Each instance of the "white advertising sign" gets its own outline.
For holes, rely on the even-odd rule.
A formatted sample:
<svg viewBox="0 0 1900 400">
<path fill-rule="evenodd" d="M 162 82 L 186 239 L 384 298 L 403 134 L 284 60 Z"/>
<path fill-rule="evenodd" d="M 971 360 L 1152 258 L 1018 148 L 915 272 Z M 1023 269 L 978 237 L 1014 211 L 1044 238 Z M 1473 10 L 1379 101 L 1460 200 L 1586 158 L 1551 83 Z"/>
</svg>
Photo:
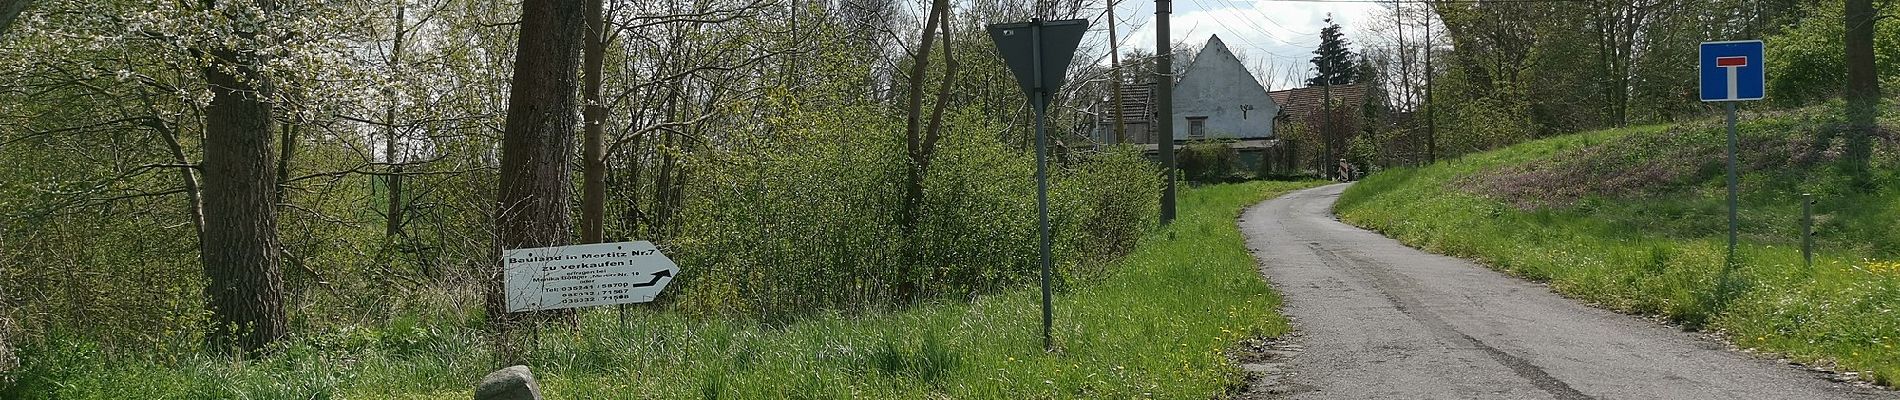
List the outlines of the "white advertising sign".
<svg viewBox="0 0 1900 400">
<path fill-rule="evenodd" d="M 653 300 L 677 273 L 677 265 L 648 241 L 633 241 L 540 248 L 505 250 L 502 255 L 504 270 L 504 288 L 508 312 L 517 312 L 645 302 Z"/>
</svg>

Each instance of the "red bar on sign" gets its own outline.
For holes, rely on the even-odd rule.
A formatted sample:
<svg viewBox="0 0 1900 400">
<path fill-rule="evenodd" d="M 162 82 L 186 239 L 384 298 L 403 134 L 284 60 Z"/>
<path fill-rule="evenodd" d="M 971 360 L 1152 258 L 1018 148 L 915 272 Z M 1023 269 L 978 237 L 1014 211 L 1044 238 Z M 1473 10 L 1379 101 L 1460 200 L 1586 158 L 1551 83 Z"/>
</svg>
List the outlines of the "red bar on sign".
<svg viewBox="0 0 1900 400">
<path fill-rule="evenodd" d="M 1741 67 L 1749 65 L 1747 57 L 1741 56 L 1731 56 L 1729 57 L 1720 57 L 1716 58 L 1716 67 Z"/>
</svg>

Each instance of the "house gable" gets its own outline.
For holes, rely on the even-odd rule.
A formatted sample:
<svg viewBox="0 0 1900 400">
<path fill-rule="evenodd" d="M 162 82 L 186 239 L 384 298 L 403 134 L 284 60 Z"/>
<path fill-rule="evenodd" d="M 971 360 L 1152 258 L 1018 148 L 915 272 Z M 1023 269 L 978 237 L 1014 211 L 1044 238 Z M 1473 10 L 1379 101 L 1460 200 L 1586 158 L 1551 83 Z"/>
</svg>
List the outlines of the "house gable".
<svg viewBox="0 0 1900 400">
<path fill-rule="evenodd" d="M 1204 134 L 1206 138 L 1234 138 L 1257 139 L 1274 137 L 1273 117 L 1279 112 L 1279 106 L 1218 36 L 1213 36 L 1200 50 L 1192 63 L 1182 74 L 1173 91 L 1173 135 L 1176 140 L 1189 140 L 1191 131 Z M 1190 120 L 1198 120 L 1198 124 L 1191 124 Z"/>
</svg>

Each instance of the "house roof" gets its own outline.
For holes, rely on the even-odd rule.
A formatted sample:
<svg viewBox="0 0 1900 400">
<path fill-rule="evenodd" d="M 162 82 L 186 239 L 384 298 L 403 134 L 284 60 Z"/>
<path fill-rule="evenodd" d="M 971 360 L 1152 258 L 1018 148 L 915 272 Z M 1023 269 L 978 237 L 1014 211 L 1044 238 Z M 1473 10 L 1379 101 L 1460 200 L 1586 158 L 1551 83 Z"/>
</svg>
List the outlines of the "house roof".
<svg viewBox="0 0 1900 400">
<path fill-rule="evenodd" d="M 1240 72 L 1244 74 L 1250 79 L 1241 85 L 1250 86 L 1241 90 L 1251 89 L 1266 92 L 1267 88 L 1260 84 L 1253 72 L 1245 66 L 1219 36 L 1215 33 L 1195 52 L 1195 56 L 1175 79 L 1177 86 L 1189 75 L 1196 71 L 1196 66 L 1204 61 L 1219 62 L 1209 59 L 1225 55 L 1225 61 L 1237 66 Z M 1281 103 L 1280 99 L 1275 96 L 1272 100 L 1277 104 Z"/>
<path fill-rule="evenodd" d="M 1146 123 L 1151 117 L 1150 106 L 1153 100 L 1154 93 L 1153 86 L 1149 84 L 1130 84 L 1121 86 L 1122 100 L 1122 110 L 1128 119 L 1128 123 Z M 1115 98 L 1104 98 L 1098 106 L 1102 110 L 1100 116 L 1097 120 L 1100 125 L 1111 125 L 1116 117 L 1114 110 Z"/>
<path fill-rule="evenodd" d="M 1269 96 L 1281 107 L 1282 112 L 1295 121 L 1303 121 L 1306 116 L 1319 111 L 1327 95 L 1325 86 L 1310 86 L 1307 87 L 1268 92 Z M 1331 95 L 1334 102 L 1339 105 L 1334 110 L 1349 109 L 1355 109 L 1363 103 L 1365 92 L 1364 86 L 1357 84 L 1331 85 Z"/>
<path fill-rule="evenodd" d="M 1194 51 L 1195 57 L 1188 62 L 1186 66 L 1182 71 L 1191 71 L 1195 65 L 1203 60 L 1202 55 L 1206 54 L 1211 50 L 1216 48 L 1225 49 L 1227 48 L 1223 40 L 1219 38 L 1218 34 L 1214 34 L 1200 47 Z M 1174 77 L 1177 83 L 1186 76 L 1185 72 Z M 1227 51 L 1231 54 L 1231 49 Z"/>
</svg>

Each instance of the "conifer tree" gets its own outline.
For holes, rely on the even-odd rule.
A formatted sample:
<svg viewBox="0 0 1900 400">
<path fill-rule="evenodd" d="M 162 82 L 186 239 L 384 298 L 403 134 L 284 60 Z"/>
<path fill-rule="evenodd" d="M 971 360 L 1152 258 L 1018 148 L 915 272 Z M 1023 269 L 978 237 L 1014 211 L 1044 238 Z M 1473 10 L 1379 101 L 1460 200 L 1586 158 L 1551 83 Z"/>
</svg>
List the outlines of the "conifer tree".
<svg viewBox="0 0 1900 400">
<path fill-rule="evenodd" d="M 1347 48 L 1349 44 L 1340 32 L 1340 26 L 1334 23 L 1330 17 L 1325 20 L 1328 26 L 1321 31 L 1322 41 L 1320 45 L 1314 52 L 1315 56 L 1311 60 L 1315 67 L 1317 73 L 1307 81 L 1309 86 L 1342 85 L 1357 82 L 1359 79 L 1353 58 L 1353 53 Z"/>
</svg>

